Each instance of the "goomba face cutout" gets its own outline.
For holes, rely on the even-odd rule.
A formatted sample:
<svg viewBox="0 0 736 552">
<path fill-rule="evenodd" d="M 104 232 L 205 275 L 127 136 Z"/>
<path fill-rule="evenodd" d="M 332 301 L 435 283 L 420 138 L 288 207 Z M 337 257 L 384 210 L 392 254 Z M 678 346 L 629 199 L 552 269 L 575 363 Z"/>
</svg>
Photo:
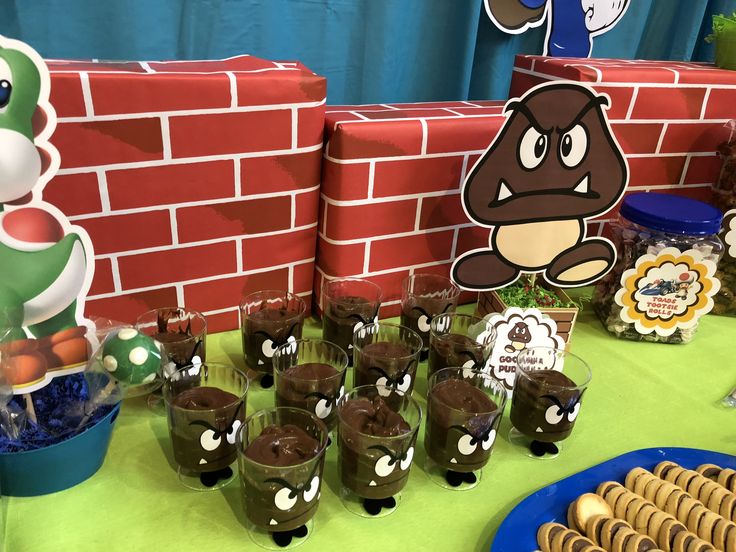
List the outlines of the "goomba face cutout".
<svg viewBox="0 0 736 552">
<path fill-rule="evenodd" d="M 180 466 L 190 471 L 209 472 L 225 468 L 236 460 L 236 435 L 244 420 L 244 402 L 239 402 L 211 410 L 190 410 L 179 408 L 169 409 L 169 422 L 175 459 Z"/>
<path fill-rule="evenodd" d="M 493 227 L 489 249 L 471 251 L 460 257 L 453 266 L 453 279 L 462 288 L 472 290 L 496 289 L 516 280 L 522 272 L 530 273 L 543 272 L 546 279 L 556 285 L 570 287 L 587 284 L 605 274 L 615 262 L 615 251 L 610 241 L 600 238 L 585 238 L 585 219 L 600 215 L 611 209 L 623 194 L 628 178 L 628 169 L 622 153 L 610 130 L 604 110 L 609 105 L 609 99 L 584 86 L 572 83 L 549 83 L 533 88 L 521 98 L 512 100 L 506 106 L 508 119 L 498 136 L 476 164 L 465 181 L 462 198 L 466 214 L 480 226 Z"/>
<path fill-rule="evenodd" d="M 303 525 L 312 518 L 319 501 L 323 459 L 312 464 L 279 469 L 279 476 L 267 477 L 257 480 L 260 476 L 268 474 L 268 468 L 264 468 L 264 474 L 255 472 L 244 478 L 248 517 L 258 526 L 277 532 L 292 530 Z"/>
<path fill-rule="evenodd" d="M 262 372 L 272 372 L 272 359 L 276 349 L 287 342 L 294 342 L 301 338 L 302 326 L 301 321 L 292 319 L 286 320 L 270 320 L 246 321 L 243 337 L 243 344 L 249 368 Z"/>
<path fill-rule="evenodd" d="M 367 371 L 373 376 L 374 381 L 369 383 L 361 383 L 362 385 L 373 384 L 377 385 L 379 395 L 384 398 L 389 397 L 393 392 L 397 391 L 402 395 L 406 394 L 411 392 L 413 382 L 416 374 L 417 362 L 414 358 L 407 362 L 404 367 L 392 373 L 379 366 L 370 366 Z"/>
</svg>

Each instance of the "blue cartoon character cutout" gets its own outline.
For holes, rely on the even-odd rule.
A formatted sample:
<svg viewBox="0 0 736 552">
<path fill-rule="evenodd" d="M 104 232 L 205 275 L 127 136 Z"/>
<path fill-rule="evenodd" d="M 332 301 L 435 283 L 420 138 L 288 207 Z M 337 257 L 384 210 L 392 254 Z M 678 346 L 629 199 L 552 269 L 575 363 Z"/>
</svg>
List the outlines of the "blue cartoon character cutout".
<svg viewBox="0 0 736 552">
<path fill-rule="evenodd" d="M 543 55 L 558 57 L 589 57 L 592 50 L 593 38 L 612 29 L 623 16 L 629 4 L 629 0 L 484 0 L 487 14 L 496 26 L 503 31 L 512 34 L 520 34 L 531 28 L 538 27 L 547 21 L 547 30 Z"/>
<path fill-rule="evenodd" d="M 489 247 L 470 251 L 457 258 L 452 268 L 453 281 L 466 290 L 493 290 L 512 283 L 523 273 L 542 273 L 548 282 L 559 287 L 573 287 L 585 285 L 601 277 L 611 269 L 616 259 L 615 247 L 608 239 L 586 236 L 586 219 L 602 215 L 611 209 L 623 195 L 628 179 L 627 164 L 610 128 L 605 113 L 610 99 L 585 86 L 568 82 L 552 82 L 533 87 L 522 98 L 510 100 L 505 107 L 507 119 L 496 138 L 472 168 L 463 185 L 462 202 L 467 216 L 479 226 L 491 228 Z"/>
<path fill-rule="evenodd" d="M 72 226 L 60 211 L 40 199 L 42 189 L 59 167 L 59 154 L 48 141 L 55 127 L 55 112 L 48 102 L 50 81 L 47 69 L 41 57 L 24 43 L 0 37 L 0 350 L 4 355 L 6 375 L 16 392 L 27 393 L 44 386 L 52 376 L 81 370 L 88 356 L 87 326 L 82 314 L 82 300 L 91 282 L 93 265 L 91 244 L 84 230 Z"/>
</svg>

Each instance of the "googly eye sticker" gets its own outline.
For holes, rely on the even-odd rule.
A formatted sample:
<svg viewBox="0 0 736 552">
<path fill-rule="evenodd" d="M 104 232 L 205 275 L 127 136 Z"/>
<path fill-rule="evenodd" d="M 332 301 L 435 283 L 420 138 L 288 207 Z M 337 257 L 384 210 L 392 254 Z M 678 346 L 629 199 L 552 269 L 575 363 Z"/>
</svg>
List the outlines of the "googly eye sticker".
<svg viewBox="0 0 736 552">
<path fill-rule="evenodd" d="M 320 477 L 315 475 L 304 489 L 302 494 L 304 501 L 308 503 L 312 501 L 317 495 L 319 491 L 320 481 Z"/>
<path fill-rule="evenodd" d="M 219 447 L 221 442 L 221 436 L 215 431 L 211 429 L 206 429 L 200 436 L 200 444 L 203 449 L 207 451 L 213 451 Z"/>
<path fill-rule="evenodd" d="M 297 501 L 297 493 L 292 489 L 288 487 L 285 487 L 276 492 L 274 496 L 274 504 L 278 509 L 283 511 L 287 511 L 294 507 Z"/>
</svg>

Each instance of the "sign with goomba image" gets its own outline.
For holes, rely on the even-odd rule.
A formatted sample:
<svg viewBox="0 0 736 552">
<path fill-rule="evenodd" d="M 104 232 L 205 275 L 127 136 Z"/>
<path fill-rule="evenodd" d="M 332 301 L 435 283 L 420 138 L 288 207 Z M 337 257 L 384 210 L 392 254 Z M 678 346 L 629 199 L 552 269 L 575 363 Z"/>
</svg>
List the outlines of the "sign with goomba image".
<svg viewBox="0 0 736 552">
<path fill-rule="evenodd" d="M 551 348 L 548 350 L 564 349 L 565 345 L 564 341 L 557 333 L 557 326 L 554 320 L 546 316 L 538 308 L 523 309 L 515 307 L 510 307 L 503 312 L 492 315 L 488 319 L 496 331 L 496 340 L 488 363 L 491 375 L 504 384 L 510 395 L 516 378 L 517 357 L 523 351 L 536 347 Z M 540 362 L 539 369 L 563 369 L 560 361 L 555 364 L 555 358 L 551 357 L 551 364 L 547 366 L 541 366 L 544 362 L 540 356 Z"/>
<path fill-rule="evenodd" d="M 639 334 L 648 334 L 655 332 L 662 337 L 672 335 L 676 330 L 693 328 L 701 316 L 709 312 L 713 307 L 713 296 L 720 290 L 720 282 L 715 276 L 716 264 L 709 260 L 704 259 L 702 253 L 694 249 L 682 252 L 676 248 L 670 247 L 664 249 L 655 255 L 648 254 L 640 257 L 634 267 L 624 272 L 621 277 L 621 287 L 615 295 L 615 302 L 622 307 L 620 317 L 625 322 L 633 324 Z"/>
<path fill-rule="evenodd" d="M 83 370 L 91 347 L 86 334 L 93 324 L 84 318 L 84 300 L 92 280 L 94 264 L 91 241 L 83 229 L 72 225 L 61 211 L 41 199 L 44 186 L 55 174 L 60 164 L 59 153 L 49 141 L 56 125 L 55 111 L 49 102 L 50 82 L 48 70 L 41 56 L 25 43 L 0 36 L 0 353 L 4 375 L 17 394 L 29 393 L 47 385 L 53 377 Z"/>
<path fill-rule="evenodd" d="M 578 83 L 556 81 L 535 86 L 520 98 L 511 99 L 505 106 L 507 119 L 499 133 L 468 174 L 462 188 L 462 202 L 466 215 L 476 224 L 490 229 L 489 247 L 470 251 L 457 258 L 452 267 L 452 278 L 459 287 L 472 291 L 490 291 L 513 283 L 523 274 L 541 274 L 550 283 L 559 287 L 576 287 L 586 285 L 605 275 L 616 262 L 616 250 L 610 241 L 601 237 L 587 235 L 586 221 L 610 211 L 622 196 L 628 183 L 628 165 L 607 121 L 606 111 L 610 104 L 608 96 Z"/>
</svg>

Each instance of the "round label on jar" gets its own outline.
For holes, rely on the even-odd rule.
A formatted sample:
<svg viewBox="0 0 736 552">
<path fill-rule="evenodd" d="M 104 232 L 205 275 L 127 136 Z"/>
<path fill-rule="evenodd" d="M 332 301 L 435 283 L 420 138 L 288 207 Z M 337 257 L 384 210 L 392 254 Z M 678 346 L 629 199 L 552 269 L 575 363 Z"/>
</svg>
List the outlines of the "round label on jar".
<svg viewBox="0 0 736 552">
<path fill-rule="evenodd" d="M 633 324 L 639 334 L 649 334 L 655 332 L 661 336 L 670 336 L 678 329 L 689 329 L 695 326 L 700 316 L 708 313 L 713 307 L 713 297 L 720 288 L 720 281 L 714 276 L 717 264 L 704 258 L 700 252 L 693 249 L 684 252 L 672 247 L 661 250 L 657 255 L 645 255 L 637 259 L 635 267 L 624 272 L 621 277 L 622 288 L 615 294 L 615 302 L 622 307 L 620 317 L 625 322 Z"/>
</svg>

